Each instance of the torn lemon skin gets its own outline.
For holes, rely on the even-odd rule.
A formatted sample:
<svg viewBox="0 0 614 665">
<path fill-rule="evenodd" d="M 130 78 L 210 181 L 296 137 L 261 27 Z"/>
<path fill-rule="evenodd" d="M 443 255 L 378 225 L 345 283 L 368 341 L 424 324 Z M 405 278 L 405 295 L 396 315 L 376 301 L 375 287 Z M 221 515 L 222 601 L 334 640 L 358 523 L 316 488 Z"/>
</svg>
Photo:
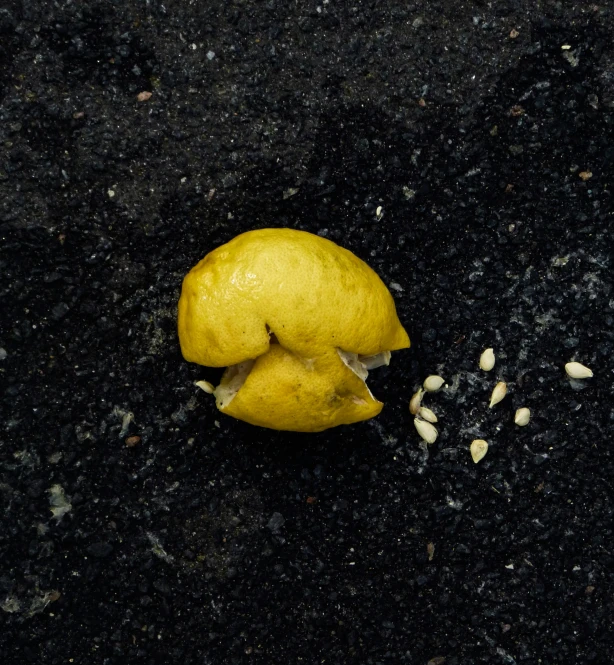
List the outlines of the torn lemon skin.
<svg viewBox="0 0 614 665">
<path fill-rule="evenodd" d="M 369 370 L 388 363 L 391 351 L 410 347 L 409 339 L 398 318 L 392 296 L 377 274 L 366 264 L 350 252 L 328 240 L 306 232 L 289 229 L 263 229 L 244 233 L 211 252 L 190 271 L 184 280 L 179 304 L 178 329 L 182 352 L 186 360 L 207 366 L 228 368 L 214 392 L 218 408 L 224 413 L 255 425 L 282 430 L 314 432 L 371 418 L 380 412 L 383 405 L 373 397 L 365 382 Z"/>
</svg>

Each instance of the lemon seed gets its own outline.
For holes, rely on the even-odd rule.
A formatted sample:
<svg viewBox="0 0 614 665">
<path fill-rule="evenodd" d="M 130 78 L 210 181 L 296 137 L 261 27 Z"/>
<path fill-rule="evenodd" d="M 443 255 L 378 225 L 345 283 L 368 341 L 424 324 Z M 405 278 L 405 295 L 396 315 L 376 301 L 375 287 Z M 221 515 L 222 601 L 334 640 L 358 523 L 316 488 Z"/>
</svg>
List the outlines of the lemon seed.
<svg viewBox="0 0 614 665">
<path fill-rule="evenodd" d="M 470 447 L 470 452 L 474 463 L 477 463 L 483 459 L 486 454 L 488 450 L 488 443 L 484 440 L 479 439 L 472 441 Z"/>
<path fill-rule="evenodd" d="M 410 401 L 409 406 L 409 410 L 412 415 L 416 415 L 420 409 L 421 405 L 422 398 L 424 394 L 424 390 L 420 389 L 413 395 Z"/>
<path fill-rule="evenodd" d="M 202 380 L 201 381 L 197 381 L 193 384 L 200 388 L 205 392 L 212 395 L 215 389 L 214 386 L 210 382 Z"/>
<path fill-rule="evenodd" d="M 504 382 L 498 382 L 492 392 L 490 401 L 489 408 L 491 408 L 495 405 L 503 400 L 507 393 L 507 384 Z"/>
<path fill-rule="evenodd" d="M 416 429 L 421 438 L 429 444 L 433 444 L 436 440 L 438 435 L 437 429 L 430 423 L 426 421 L 419 418 L 414 418 L 414 424 Z"/>
<path fill-rule="evenodd" d="M 445 381 L 441 376 L 433 375 L 429 375 L 425 380 L 423 384 L 424 389 L 429 392 L 433 392 L 437 391 L 441 388 Z"/>
<path fill-rule="evenodd" d="M 570 362 L 565 365 L 565 371 L 571 378 L 580 379 L 588 378 L 593 377 L 593 372 L 587 367 L 577 362 Z"/>
<path fill-rule="evenodd" d="M 480 368 L 484 371 L 488 371 L 492 370 L 495 364 L 495 357 L 494 352 L 492 348 L 489 348 L 482 352 L 479 363 Z"/>
<path fill-rule="evenodd" d="M 514 421 L 516 425 L 521 426 L 526 426 L 529 422 L 531 414 L 530 409 L 525 407 L 521 407 L 516 411 Z"/>
<path fill-rule="evenodd" d="M 421 407 L 418 412 L 418 415 L 423 419 L 431 423 L 435 423 L 439 421 L 435 413 L 430 409 L 426 407 Z"/>
</svg>

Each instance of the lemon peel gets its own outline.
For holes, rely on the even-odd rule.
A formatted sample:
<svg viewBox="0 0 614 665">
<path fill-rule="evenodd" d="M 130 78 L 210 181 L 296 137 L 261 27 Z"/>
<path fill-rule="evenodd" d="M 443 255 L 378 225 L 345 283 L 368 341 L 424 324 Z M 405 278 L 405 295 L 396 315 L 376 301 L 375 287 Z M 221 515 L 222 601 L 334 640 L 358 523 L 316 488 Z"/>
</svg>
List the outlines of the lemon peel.
<svg viewBox="0 0 614 665">
<path fill-rule="evenodd" d="M 384 406 L 370 392 L 365 382 L 370 370 L 390 363 L 390 352 L 409 347 L 409 339 L 397 316 L 392 296 L 377 274 L 365 263 L 349 251 L 324 238 L 302 231 L 279 228 L 250 231 L 240 235 L 209 253 L 185 276 L 178 308 L 178 333 L 183 356 L 188 361 L 211 367 L 228 367 L 214 393 L 217 406 L 222 412 L 255 425 L 282 430 L 317 432 L 337 425 L 354 423 L 377 415 Z"/>
</svg>

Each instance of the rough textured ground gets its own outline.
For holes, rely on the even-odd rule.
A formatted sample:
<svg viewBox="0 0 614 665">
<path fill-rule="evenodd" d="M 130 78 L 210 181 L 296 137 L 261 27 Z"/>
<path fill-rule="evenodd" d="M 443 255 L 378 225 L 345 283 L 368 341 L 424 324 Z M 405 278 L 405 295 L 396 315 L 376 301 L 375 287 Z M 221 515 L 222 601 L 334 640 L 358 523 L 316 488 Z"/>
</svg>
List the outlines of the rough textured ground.
<svg viewBox="0 0 614 665">
<path fill-rule="evenodd" d="M 4 392 L 0 440 L 0 649 L 3 664 L 267 664 L 570 664 L 611 662 L 614 624 L 612 529 L 614 508 L 614 292 L 612 286 L 614 139 L 614 11 L 606 3 L 499 0 L 495 2 L 281 1 L 7 2 L 0 8 L 0 376 Z M 369 386 L 387 405 L 376 420 L 311 436 L 264 431 L 222 416 L 192 381 L 220 375 L 182 361 L 174 321 L 182 277 L 206 252 L 242 231 L 265 226 L 299 227 L 336 240 L 370 263 L 390 286 L 414 345 L 373 374 Z M 440 417 L 440 438 L 428 449 L 420 444 L 407 409 L 408 399 L 427 373 L 444 375 L 449 387 L 427 401 Z M 570 383 L 562 366 L 573 358 L 595 369 L 593 380 Z M 509 383 L 509 397 L 491 411 L 485 406 L 493 384 L 501 378 Z M 477 358 L 486 346 L 495 347 L 499 362 L 489 376 L 477 370 Z M 490 440 L 490 452 L 477 466 L 467 448 L 476 436 Z M 513 426 L 513 412 L 523 404 L 534 412 L 527 428 Z"/>
</svg>

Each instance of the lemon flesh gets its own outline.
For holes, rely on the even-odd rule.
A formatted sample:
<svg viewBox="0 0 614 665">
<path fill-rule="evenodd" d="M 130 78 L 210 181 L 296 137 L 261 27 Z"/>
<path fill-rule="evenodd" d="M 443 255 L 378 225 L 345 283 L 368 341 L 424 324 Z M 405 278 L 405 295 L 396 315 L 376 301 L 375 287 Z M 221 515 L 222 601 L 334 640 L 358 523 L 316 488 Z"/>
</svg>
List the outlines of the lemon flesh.
<svg viewBox="0 0 614 665">
<path fill-rule="evenodd" d="M 253 424 L 275 429 L 312 432 L 371 418 L 379 413 L 383 405 L 372 396 L 365 383 L 368 370 L 389 362 L 391 351 L 409 347 L 409 339 L 398 318 L 391 294 L 376 273 L 355 255 L 328 240 L 306 232 L 289 229 L 262 229 L 242 234 L 208 254 L 185 277 L 179 302 L 178 331 L 182 353 L 186 360 L 210 367 L 229 367 L 215 391 L 217 405 L 222 412 Z"/>
</svg>

